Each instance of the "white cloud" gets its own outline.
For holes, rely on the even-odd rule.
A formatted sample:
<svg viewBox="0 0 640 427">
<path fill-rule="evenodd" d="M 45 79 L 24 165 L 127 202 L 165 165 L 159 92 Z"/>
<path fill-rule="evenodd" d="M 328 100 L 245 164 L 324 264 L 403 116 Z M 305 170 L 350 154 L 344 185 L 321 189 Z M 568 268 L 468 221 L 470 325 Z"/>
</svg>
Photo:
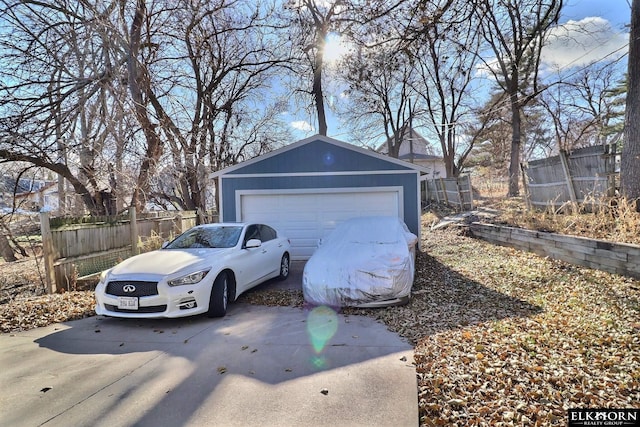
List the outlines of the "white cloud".
<svg viewBox="0 0 640 427">
<path fill-rule="evenodd" d="M 480 62 L 475 66 L 476 76 L 478 77 L 482 77 L 486 78 L 491 76 L 496 73 L 500 72 L 498 60 L 496 58 L 492 58 L 486 62 Z"/>
<path fill-rule="evenodd" d="M 309 123 L 306 121 L 294 121 L 289 124 L 295 129 L 298 130 L 305 132 L 310 132 L 314 130 L 313 126 Z"/>
<path fill-rule="evenodd" d="M 615 31 L 607 20 L 599 17 L 587 17 L 578 21 L 572 20 L 558 26 L 551 31 L 547 45 L 543 48 L 542 61 L 548 70 L 568 69 L 572 67 L 583 66 L 606 58 L 613 59 L 622 55 L 628 50 L 624 47 L 628 44 L 628 33 L 622 33 Z"/>
</svg>

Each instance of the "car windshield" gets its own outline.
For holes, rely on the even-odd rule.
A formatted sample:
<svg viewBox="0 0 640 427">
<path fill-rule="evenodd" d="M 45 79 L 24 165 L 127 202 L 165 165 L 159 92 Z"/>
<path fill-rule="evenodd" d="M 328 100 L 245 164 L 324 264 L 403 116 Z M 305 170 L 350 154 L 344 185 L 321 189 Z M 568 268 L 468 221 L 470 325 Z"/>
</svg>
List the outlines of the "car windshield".
<svg viewBox="0 0 640 427">
<path fill-rule="evenodd" d="M 234 247 L 238 242 L 242 230 L 242 226 L 209 226 L 205 227 L 195 227 L 187 231 L 176 238 L 164 248 L 168 249 L 211 248 L 227 248 Z"/>
</svg>

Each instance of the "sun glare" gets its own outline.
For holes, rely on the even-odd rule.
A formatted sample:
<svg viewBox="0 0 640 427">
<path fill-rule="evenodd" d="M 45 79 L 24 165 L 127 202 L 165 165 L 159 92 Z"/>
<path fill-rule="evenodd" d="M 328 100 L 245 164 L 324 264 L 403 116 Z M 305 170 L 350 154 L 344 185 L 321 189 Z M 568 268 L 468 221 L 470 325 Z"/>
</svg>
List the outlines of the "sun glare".
<svg viewBox="0 0 640 427">
<path fill-rule="evenodd" d="M 331 33 L 327 35 L 325 40 L 324 53 L 324 61 L 329 64 L 334 64 L 338 61 L 347 53 L 348 49 L 341 36 L 335 33 Z"/>
</svg>

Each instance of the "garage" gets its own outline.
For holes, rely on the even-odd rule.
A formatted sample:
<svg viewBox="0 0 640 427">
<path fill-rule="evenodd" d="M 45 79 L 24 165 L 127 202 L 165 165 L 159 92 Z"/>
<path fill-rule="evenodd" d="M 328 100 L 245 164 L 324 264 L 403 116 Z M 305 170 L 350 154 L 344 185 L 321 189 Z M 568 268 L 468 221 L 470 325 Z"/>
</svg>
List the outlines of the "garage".
<svg viewBox="0 0 640 427">
<path fill-rule="evenodd" d="M 295 143 L 270 153 L 212 174 L 212 178 L 218 178 L 219 209 L 221 221 L 238 222 L 242 221 L 261 222 L 274 226 L 290 239 L 292 247 L 292 260 L 306 260 L 312 255 L 320 239 L 327 235 L 340 222 L 355 216 L 378 215 L 389 215 L 401 217 L 414 234 L 419 234 L 419 181 L 421 169 L 411 164 L 351 145 L 344 142 L 318 135 Z"/>
<path fill-rule="evenodd" d="M 306 259 L 310 257 L 317 246 L 318 239 L 330 232 L 340 222 L 359 215 L 364 211 L 372 215 L 388 215 L 399 216 L 398 205 L 399 196 L 397 192 L 385 190 L 371 191 L 363 191 L 356 189 L 348 189 L 344 191 L 309 193 L 280 193 L 240 194 L 241 206 L 241 221 L 265 222 L 270 223 L 290 239 L 294 249 L 293 259 Z"/>
</svg>

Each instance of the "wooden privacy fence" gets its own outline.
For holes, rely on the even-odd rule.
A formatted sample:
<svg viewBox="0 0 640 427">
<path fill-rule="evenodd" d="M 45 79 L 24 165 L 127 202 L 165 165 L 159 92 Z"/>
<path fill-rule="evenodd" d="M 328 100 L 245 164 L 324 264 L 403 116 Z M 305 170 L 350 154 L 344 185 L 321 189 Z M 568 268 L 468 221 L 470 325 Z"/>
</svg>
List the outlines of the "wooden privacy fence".
<svg viewBox="0 0 640 427">
<path fill-rule="evenodd" d="M 559 155 L 522 164 L 523 180 L 527 199 L 532 207 L 548 206 L 559 207 L 568 202 L 575 203 L 596 202 L 607 196 L 614 196 L 615 190 L 616 166 L 615 168 L 616 144 L 580 148 L 571 152 L 561 151 Z"/>
<path fill-rule="evenodd" d="M 426 202 L 434 201 L 457 207 L 461 210 L 473 210 L 473 193 L 470 175 L 463 175 L 456 178 L 444 178 L 430 179 L 422 181 L 422 200 Z"/>
<path fill-rule="evenodd" d="M 50 219 L 49 213 L 40 213 L 47 292 L 54 293 L 63 289 L 69 290 L 77 280 L 88 278 L 112 267 L 120 261 L 138 253 L 157 248 L 160 242 L 166 240 L 196 224 L 196 211 L 154 212 L 137 218 L 135 210 L 131 209 L 129 215 L 117 217 L 91 218 L 94 222 L 87 224 L 64 225 L 60 227 L 55 226 L 56 219 Z M 155 238 L 158 242 L 152 243 Z"/>
</svg>

